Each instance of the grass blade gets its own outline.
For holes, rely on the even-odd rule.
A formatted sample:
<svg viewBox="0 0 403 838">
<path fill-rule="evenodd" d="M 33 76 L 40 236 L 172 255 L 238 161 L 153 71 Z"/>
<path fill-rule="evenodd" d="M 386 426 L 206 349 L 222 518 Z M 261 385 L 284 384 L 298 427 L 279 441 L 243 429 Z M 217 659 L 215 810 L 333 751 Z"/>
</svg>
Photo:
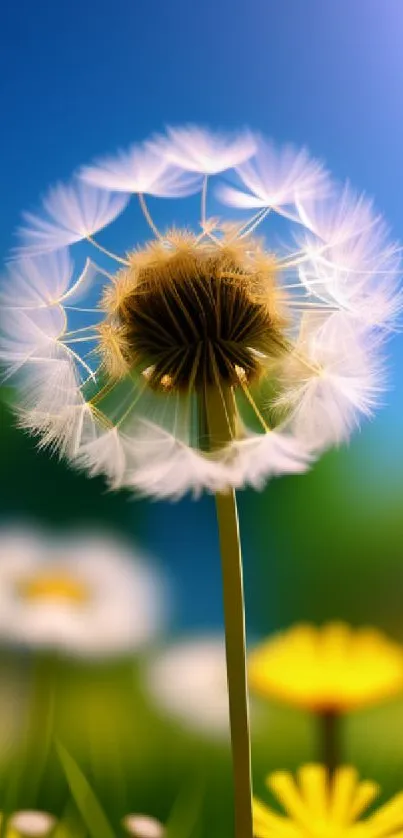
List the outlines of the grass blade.
<svg viewBox="0 0 403 838">
<path fill-rule="evenodd" d="M 64 746 L 59 742 L 56 746 L 62 766 L 75 803 L 87 828 L 91 838 L 116 838 L 114 831 L 111 826 L 94 791 L 78 765 L 74 759 Z"/>
</svg>

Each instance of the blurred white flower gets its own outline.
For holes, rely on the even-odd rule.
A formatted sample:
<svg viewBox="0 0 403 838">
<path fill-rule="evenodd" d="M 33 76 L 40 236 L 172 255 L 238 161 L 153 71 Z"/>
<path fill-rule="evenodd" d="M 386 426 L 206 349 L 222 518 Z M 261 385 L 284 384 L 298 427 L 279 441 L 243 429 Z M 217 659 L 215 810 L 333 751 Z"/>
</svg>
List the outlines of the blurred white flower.
<svg viewBox="0 0 403 838">
<path fill-rule="evenodd" d="M 123 825 L 127 833 L 135 838 L 164 838 L 165 830 L 162 824 L 156 819 L 146 815 L 138 814 L 128 814 L 123 820 Z"/>
<path fill-rule="evenodd" d="M 125 209 L 130 196 L 126 194 L 113 195 L 78 180 L 70 185 L 58 184 L 49 190 L 43 201 L 44 215 L 37 215 L 26 211 L 23 216 L 26 226 L 20 227 L 17 231 L 21 240 L 21 246 L 15 250 L 17 255 L 23 254 L 32 256 L 56 250 L 90 237 L 113 221 Z"/>
<path fill-rule="evenodd" d="M 115 156 L 102 157 L 92 165 L 82 167 L 80 171 L 80 178 L 94 186 L 113 191 L 153 195 L 159 197 L 177 197 L 189 195 L 198 190 L 200 182 L 196 177 L 184 176 L 183 172 L 179 167 L 173 166 L 153 148 L 152 143 L 142 145 L 133 145 L 126 151 L 121 151 Z"/>
<path fill-rule="evenodd" d="M 144 671 L 144 685 L 151 700 L 160 711 L 174 719 L 184 728 L 192 729 L 206 736 L 214 738 L 229 738 L 229 711 L 226 666 L 225 644 L 222 636 L 201 636 L 180 641 L 161 651 L 151 659 Z"/>
<path fill-rule="evenodd" d="M 324 448 L 346 441 L 356 426 L 380 404 L 385 384 L 385 344 L 402 310 L 401 247 L 391 240 L 386 225 L 369 200 L 331 182 L 322 164 L 290 146 L 280 148 L 247 132 L 226 136 L 191 127 L 168 129 L 167 134 L 81 170 L 81 176 L 111 191 L 124 190 L 117 197 L 88 185 L 55 188 L 44 203 L 52 221 L 34 221 L 25 238 L 25 254 L 39 253 L 85 238 L 118 265 L 108 270 L 89 259 L 76 279 L 66 251 L 12 263 L 0 294 L 0 355 L 5 377 L 15 376 L 19 391 L 16 408 L 21 426 L 39 436 L 40 442 L 94 475 L 104 474 L 111 488 L 124 487 L 159 498 L 178 498 L 187 492 L 223 492 L 249 485 L 260 489 L 271 476 L 303 473 Z M 91 231 L 103 227 L 121 211 L 134 191 L 154 237 L 142 247 L 131 241 L 125 256 L 115 255 L 93 240 Z M 200 216 L 197 228 L 158 230 L 145 203 L 145 194 L 180 196 L 200 189 Z M 227 204 L 257 211 L 241 225 L 207 215 L 209 176 L 233 167 L 242 187 L 221 186 L 218 193 Z M 253 233 L 263 222 L 268 224 L 267 244 Z"/>
<path fill-rule="evenodd" d="M 56 818 L 49 813 L 43 811 L 29 810 L 22 810 L 13 814 L 9 820 L 9 828 L 22 838 L 46 838 L 52 831 L 56 824 Z"/>
<path fill-rule="evenodd" d="M 151 144 L 157 154 L 162 154 L 162 158 L 175 165 L 185 170 L 206 175 L 213 175 L 238 165 L 252 156 L 256 149 L 256 142 L 251 132 L 247 131 L 233 135 L 227 134 L 214 133 L 196 126 L 187 126 L 178 128 L 168 127 L 166 135 L 155 137 Z"/>
<path fill-rule="evenodd" d="M 10 643 L 58 649 L 71 654 L 99 657 L 129 652 L 148 643 L 162 627 L 167 616 L 167 595 L 165 586 L 154 567 L 114 539 L 104 535 L 86 534 L 52 539 L 33 531 L 2 530 L 0 534 L 0 640 Z"/>
</svg>

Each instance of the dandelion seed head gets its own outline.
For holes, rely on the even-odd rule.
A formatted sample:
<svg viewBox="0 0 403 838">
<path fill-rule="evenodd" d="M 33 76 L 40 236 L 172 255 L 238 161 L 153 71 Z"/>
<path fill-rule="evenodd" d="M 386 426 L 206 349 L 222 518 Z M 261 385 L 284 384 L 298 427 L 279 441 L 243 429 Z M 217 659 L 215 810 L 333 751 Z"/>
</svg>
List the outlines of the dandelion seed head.
<svg viewBox="0 0 403 838">
<path fill-rule="evenodd" d="M 110 320 L 100 326 L 101 344 L 105 363 L 111 375 L 122 375 L 135 364 L 148 371 L 147 382 L 151 388 L 183 391 L 198 390 L 218 382 L 237 387 L 242 376 L 248 383 L 259 375 L 264 368 L 260 359 L 275 357 L 287 349 L 283 330 L 286 321 L 280 314 L 280 303 L 273 280 L 276 268 L 274 260 L 267 257 L 264 270 L 260 261 L 256 267 L 250 255 L 252 242 L 221 248 L 213 244 L 196 244 L 193 235 L 169 238 L 170 249 L 164 248 L 158 243 L 149 247 L 145 253 L 137 254 L 128 269 L 120 272 L 113 287 L 108 289 L 103 303 Z"/>
<path fill-rule="evenodd" d="M 290 145 L 280 148 L 248 131 L 229 135 L 187 125 L 83 167 L 70 185 L 52 187 L 45 196 L 42 214 L 26 216 L 20 248 L 0 288 L 0 358 L 6 379 L 15 379 L 20 396 L 16 403 L 19 423 L 53 451 L 93 475 L 104 474 L 111 488 L 125 487 L 152 496 L 178 498 L 186 492 L 221 491 L 250 485 L 260 489 L 270 476 L 304 473 L 322 450 L 347 441 L 355 428 L 378 407 L 386 385 L 384 343 L 399 323 L 402 304 L 400 249 L 372 202 L 348 186 L 335 186 L 322 163 Z M 98 239 L 104 228 L 119 218 L 132 195 L 137 195 L 138 208 L 151 230 L 148 242 L 129 239 L 124 255 L 111 252 Z M 182 198 L 200 192 L 200 215 L 178 227 L 159 228 L 144 196 Z M 77 277 L 68 247 L 82 240 L 103 259 L 88 258 Z M 245 220 L 234 220 L 223 206 L 209 213 L 212 190 L 223 204 L 245 211 Z M 211 431 L 217 414 L 221 415 L 218 429 Z"/>
</svg>

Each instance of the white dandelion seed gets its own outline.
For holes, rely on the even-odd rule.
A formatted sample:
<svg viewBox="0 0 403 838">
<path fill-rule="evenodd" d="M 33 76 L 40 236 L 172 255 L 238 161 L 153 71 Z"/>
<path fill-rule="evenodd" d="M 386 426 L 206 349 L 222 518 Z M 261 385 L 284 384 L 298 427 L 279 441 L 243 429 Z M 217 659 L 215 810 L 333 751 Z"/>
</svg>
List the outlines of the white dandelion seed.
<svg viewBox="0 0 403 838">
<path fill-rule="evenodd" d="M 390 240 L 388 230 L 382 218 L 373 214 L 371 204 L 361 196 L 355 196 L 350 189 L 346 189 L 334 200 L 334 205 L 329 207 L 329 202 L 309 209 L 309 217 L 303 216 L 310 225 L 304 235 L 298 234 L 297 239 L 300 250 L 306 257 L 299 269 L 299 279 L 309 294 L 314 294 L 330 304 L 334 302 L 343 310 L 348 311 L 370 326 L 394 326 L 403 304 L 400 282 L 402 274 L 401 250 L 398 244 Z"/>
<path fill-rule="evenodd" d="M 320 451 L 332 445 L 347 441 L 351 433 L 359 424 L 359 416 L 370 417 L 379 404 L 385 389 L 385 373 L 380 348 L 380 336 L 364 328 L 357 331 L 357 326 L 343 314 L 336 314 L 325 320 L 312 314 L 304 317 L 300 337 L 296 344 L 296 351 L 285 360 L 285 387 L 277 402 L 278 406 L 290 408 L 288 425 L 297 438 L 312 451 Z M 308 359 L 311 366 L 301 369 L 301 357 Z"/>
<path fill-rule="evenodd" d="M 251 159 L 236 166 L 236 171 L 241 182 L 247 191 L 221 184 L 217 190 L 218 194 L 222 201 L 230 206 L 245 209 L 273 209 L 283 214 L 300 200 L 317 199 L 327 192 L 329 188 L 328 175 L 321 163 L 310 158 L 306 150 L 297 150 L 290 146 L 277 149 L 272 143 L 259 139 L 256 155 Z"/>
<path fill-rule="evenodd" d="M 4 366 L 6 378 L 21 370 L 26 373 L 28 363 L 35 363 L 39 365 L 65 356 L 65 351 L 58 339 L 65 329 L 66 319 L 62 307 L 52 307 L 38 309 L 32 315 L 29 310 L 16 308 L 4 309 L 3 319 L 1 360 Z"/>
<path fill-rule="evenodd" d="M 0 637 L 3 643 L 19 644 L 24 646 L 57 649 L 69 654 L 90 657 L 101 657 L 128 653 L 145 645 L 160 631 L 167 618 L 168 597 L 165 583 L 158 572 L 135 553 L 128 551 L 124 544 L 110 537 L 83 533 L 67 538 L 50 538 L 36 531 L 20 530 L 0 530 Z"/>
<path fill-rule="evenodd" d="M 328 245 L 341 245 L 360 234 L 371 229 L 379 223 L 382 217 L 374 211 L 373 202 L 363 194 L 356 194 L 348 183 L 341 188 L 334 185 L 328 196 L 316 196 L 314 192 L 309 194 L 297 194 L 298 211 L 302 222 L 307 231 L 314 233 L 321 241 Z"/>
<path fill-rule="evenodd" d="M 126 151 L 121 151 L 115 156 L 102 157 L 92 165 L 82 167 L 79 174 L 82 179 L 92 185 L 103 189 L 120 192 L 151 195 L 158 197 L 181 197 L 189 195 L 198 190 L 200 182 L 199 178 L 185 176 L 180 167 L 169 165 L 168 161 L 149 144 L 139 145 L 133 145 Z"/>
<path fill-rule="evenodd" d="M 277 431 L 264 434 L 250 433 L 243 439 L 235 441 L 232 446 L 237 455 L 237 470 L 239 475 L 240 485 L 249 485 L 256 489 L 262 488 L 269 477 L 284 474 L 301 474 L 308 470 L 312 460 L 312 455 L 299 439 L 289 434 Z"/>
<path fill-rule="evenodd" d="M 272 476 L 303 473 L 324 448 L 346 441 L 361 421 L 375 411 L 385 387 L 385 341 L 396 326 L 402 306 L 400 246 L 390 239 L 385 223 L 366 198 L 332 184 L 321 163 L 288 146 L 279 149 L 247 132 L 226 136 L 191 127 L 168 129 L 167 134 L 81 170 L 81 175 L 105 189 L 124 192 L 116 197 L 87 185 L 56 188 L 46 206 L 53 219 L 36 229 L 27 243 L 36 250 L 86 238 L 118 263 L 107 271 L 90 258 L 77 278 L 66 251 L 12 264 L 2 286 L 3 311 L 0 324 L 0 360 L 7 378 L 14 377 L 20 396 L 16 403 L 20 424 L 39 437 L 39 444 L 50 448 L 93 475 L 104 474 L 113 490 L 120 487 L 161 498 L 180 498 L 184 493 L 221 492 L 248 485 L 259 488 Z M 158 230 L 145 203 L 144 194 L 170 195 L 189 178 L 196 178 L 200 195 L 200 218 L 196 228 Z M 108 252 L 91 236 L 122 210 L 130 192 L 135 192 L 154 236 L 142 248 L 129 241 L 125 256 Z M 218 193 L 231 205 L 256 211 L 241 227 L 225 219 L 209 218 L 207 208 L 209 176 L 234 166 L 242 188 L 222 186 Z M 275 229 L 270 236 L 270 219 L 280 213 L 290 235 L 280 244 Z M 267 216 L 267 241 L 254 238 L 254 231 Z"/>
<path fill-rule="evenodd" d="M 256 142 L 251 132 L 247 131 L 232 136 L 208 131 L 197 126 L 189 126 L 182 128 L 168 127 L 166 135 L 155 137 L 151 144 L 157 154 L 162 154 L 162 158 L 182 169 L 192 172 L 207 175 L 212 175 L 229 169 L 242 163 L 253 155 L 256 149 Z"/>
<path fill-rule="evenodd" d="M 130 196 L 126 194 L 115 195 L 88 185 L 82 181 L 78 180 L 68 185 L 58 184 L 50 189 L 43 200 L 43 215 L 24 212 L 25 226 L 20 227 L 17 231 L 22 243 L 15 251 L 17 256 L 34 256 L 60 249 L 77 242 L 88 238 L 111 223 L 125 208 Z"/>
</svg>

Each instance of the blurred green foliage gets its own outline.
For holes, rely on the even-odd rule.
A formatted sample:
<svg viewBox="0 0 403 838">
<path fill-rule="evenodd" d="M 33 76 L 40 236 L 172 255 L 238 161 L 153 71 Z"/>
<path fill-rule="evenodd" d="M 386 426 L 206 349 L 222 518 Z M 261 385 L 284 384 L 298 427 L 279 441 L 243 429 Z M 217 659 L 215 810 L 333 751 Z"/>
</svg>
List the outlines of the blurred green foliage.
<svg viewBox="0 0 403 838">
<path fill-rule="evenodd" d="M 146 812 L 165 822 L 180 791 L 192 777 L 200 779 L 204 789 L 200 836 L 230 835 L 232 819 L 231 764 L 228 746 L 185 731 L 161 716 L 149 705 L 141 684 L 141 662 L 123 659 L 107 664 L 90 664 L 46 657 L 34 659 L 15 654 L 11 665 L 20 667 L 30 699 L 30 717 L 22 745 L 5 753 L 0 761 L 0 808 L 43 808 L 61 816 L 71 796 L 54 744 L 54 734 L 77 761 L 100 800 L 113 829 L 118 830 L 121 817 L 129 812 Z M 273 481 L 262 493 L 244 492 L 239 499 L 248 583 L 247 597 L 248 619 L 262 636 L 301 620 L 319 622 L 339 617 L 355 624 L 376 624 L 403 641 L 402 568 L 403 518 L 399 487 L 386 487 L 366 476 L 365 463 L 371 452 L 365 436 L 350 448 L 329 453 L 305 476 Z M 90 480 L 37 449 L 34 441 L 17 429 L 6 402 L 0 403 L 1 514 L 4 522 L 25 520 L 63 527 L 101 524 L 113 531 L 147 540 L 147 529 L 156 525 L 157 507 L 144 500 L 129 500 L 125 493 L 106 493 L 102 479 Z M 403 787 L 403 698 L 389 704 L 352 715 L 345 720 L 343 750 L 345 760 L 354 762 L 365 775 L 381 782 L 386 796 Z M 253 737 L 253 763 L 256 792 L 263 794 L 264 775 L 275 768 L 296 768 L 301 762 L 316 759 L 319 752 L 317 722 L 310 714 L 262 702 L 259 707 L 260 724 Z M 50 737 L 49 712 L 53 723 Z"/>
</svg>

